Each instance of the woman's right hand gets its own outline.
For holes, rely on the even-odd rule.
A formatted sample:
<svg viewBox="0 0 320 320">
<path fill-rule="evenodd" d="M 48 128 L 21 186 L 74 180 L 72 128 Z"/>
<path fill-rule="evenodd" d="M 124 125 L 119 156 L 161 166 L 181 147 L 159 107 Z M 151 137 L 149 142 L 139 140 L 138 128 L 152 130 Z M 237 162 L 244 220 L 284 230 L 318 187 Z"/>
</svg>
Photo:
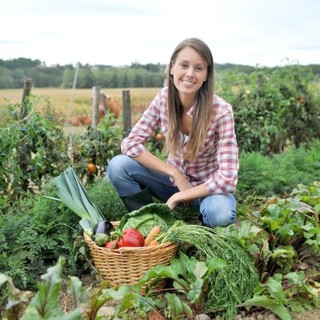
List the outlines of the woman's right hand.
<svg viewBox="0 0 320 320">
<path fill-rule="evenodd" d="M 193 187 L 192 185 L 185 176 L 184 174 L 177 170 L 176 169 L 173 175 L 172 174 L 172 179 L 173 179 L 175 184 L 181 192 L 182 191 Z"/>
</svg>

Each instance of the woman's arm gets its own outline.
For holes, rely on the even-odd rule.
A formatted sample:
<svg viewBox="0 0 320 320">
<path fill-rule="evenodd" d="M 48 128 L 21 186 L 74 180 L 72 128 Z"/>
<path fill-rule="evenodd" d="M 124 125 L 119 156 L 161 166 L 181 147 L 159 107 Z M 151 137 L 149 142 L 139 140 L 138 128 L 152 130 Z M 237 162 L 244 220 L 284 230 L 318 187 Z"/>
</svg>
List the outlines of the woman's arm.
<svg viewBox="0 0 320 320">
<path fill-rule="evenodd" d="M 191 201 L 198 198 L 204 197 L 210 194 L 208 190 L 204 185 L 204 184 L 193 187 L 192 185 L 180 171 L 173 167 L 169 164 L 163 161 L 152 154 L 146 150 L 134 159 L 144 166 L 150 169 L 158 171 L 171 177 L 176 185 L 180 191 L 171 196 L 168 200 L 166 204 L 173 210 L 179 203 Z"/>
<path fill-rule="evenodd" d="M 205 197 L 209 195 L 210 195 L 210 193 L 203 183 L 202 185 L 193 186 L 187 189 L 183 190 L 180 191 L 174 194 L 167 200 L 166 204 L 172 209 L 174 209 L 179 203 L 184 202 L 188 202 L 196 199 Z"/>
<path fill-rule="evenodd" d="M 167 175 L 172 178 L 173 181 L 180 191 L 187 189 L 192 188 L 192 185 L 180 171 L 164 161 L 158 158 L 151 153 L 147 150 L 144 150 L 141 154 L 134 158 L 137 161 L 144 166 L 150 169 L 155 170 L 159 172 Z"/>
</svg>

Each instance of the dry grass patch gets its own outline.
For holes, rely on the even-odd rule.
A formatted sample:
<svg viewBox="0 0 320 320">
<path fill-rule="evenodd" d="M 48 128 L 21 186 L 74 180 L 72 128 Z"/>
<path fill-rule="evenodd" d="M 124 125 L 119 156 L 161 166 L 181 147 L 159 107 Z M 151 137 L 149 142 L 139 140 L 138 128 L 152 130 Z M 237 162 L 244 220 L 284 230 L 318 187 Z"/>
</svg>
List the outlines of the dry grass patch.
<svg viewBox="0 0 320 320">
<path fill-rule="evenodd" d="M 61 112 L 66 115 L 69 113 L 69 107 L 70 109 L 70 114 L 89 114 L 91 111 L 92 95 L 93 89 L 75 89 L 74 92 L 70 89 L 54 88 L 33 88 L 31 92 L 34 95 L 42 98 L 37 107 L 40 111 L 45 103 L 45 99 L 49 99 L 53 107 L 56 112 Z M 122 98 L 123 90 L 130 90 L 131 103 L 132 111 L 132 115 L 140 116 L 140 115 L 150 103 L 156 94 L 159 92 L 160 88 L 138 88 L 122 89 L 124 88 L 115 89 L 101 88 L 101 92 L 111 96 L 117 103 L 119 103 L 122 110 Z M 0 90 L 0 105 L 4 105 L 8 101 L 13 104 L 21 102 L 23 89 L 7 89 L 5 90 Z M 72 106 L 70 102 L 72 98 Z"/>
</svg>

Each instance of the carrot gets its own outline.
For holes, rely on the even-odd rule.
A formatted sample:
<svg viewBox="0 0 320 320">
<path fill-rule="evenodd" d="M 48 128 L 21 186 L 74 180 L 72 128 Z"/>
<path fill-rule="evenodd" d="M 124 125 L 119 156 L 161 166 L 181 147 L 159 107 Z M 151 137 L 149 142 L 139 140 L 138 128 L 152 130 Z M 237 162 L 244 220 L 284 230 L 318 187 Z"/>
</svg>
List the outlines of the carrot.
<svg viewBox="0 0 320 320">
<path fill-rule="evenodd" d="M 147 236 L 146 236 L 144 245 L 147 246 L 149 245 L 154 238 L 154 237 L 160 233 L 160 227 L 158 226 L 156 226 L 152 228 Z"/>
<path fill-rule="evenodd" d="M 160 243 L 156 240 L 155 239 L 151 240 L 151 241 L 148 246 L 154 246 L 159 244 Z"/>
</svg>

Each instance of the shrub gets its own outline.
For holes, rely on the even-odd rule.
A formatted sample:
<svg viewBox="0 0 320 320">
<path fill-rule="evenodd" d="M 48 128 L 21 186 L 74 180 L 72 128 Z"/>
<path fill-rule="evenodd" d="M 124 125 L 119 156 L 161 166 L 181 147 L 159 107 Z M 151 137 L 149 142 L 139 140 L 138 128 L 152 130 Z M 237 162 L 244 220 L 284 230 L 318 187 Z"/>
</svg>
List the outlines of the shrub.
<svg viewBox="0 0 320 320">
<path fill-rule="evenodd" d="M 287 145 L 293 145 L 297 147 L 307 144 L 314 138 L 319 138 L 320 116 L 320 110 L 316 94 L 311 85 L 317 81 L 310 68 L 297 65 L 289 65 L 284 67 L 272 69 L 264 68 L 257 68 L 254 72 L 247 74 L 232 71 L 224 73 L 219 80 L 218 93 L 233 105 L 234 111 L 236 130 L 240 150 L 247 152 L 258 152 L 264 155 L 268 155 L 282 152 Z"/>
</svg>

